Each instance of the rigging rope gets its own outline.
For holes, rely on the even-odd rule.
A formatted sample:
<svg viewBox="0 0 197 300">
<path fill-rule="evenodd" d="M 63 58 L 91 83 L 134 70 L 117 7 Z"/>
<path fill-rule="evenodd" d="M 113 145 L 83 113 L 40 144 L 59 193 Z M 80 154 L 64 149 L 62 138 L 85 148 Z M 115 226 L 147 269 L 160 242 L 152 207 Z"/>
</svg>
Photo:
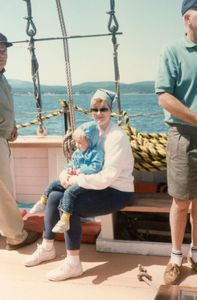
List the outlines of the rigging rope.
<svg viewBox="0 0 197 300">
<path fill-rule="evenodd" d="M 41 92 L 40 88 L 39 71 L 39 65 L 35 54 L 34 37 L 35 36 L 37 31 L 35 25 L 33 21 L 32 15 L 31 2 L 30 0 L 23 0 L 26 2 L 27 6 L 27 12 L 28 16 L 25 18 L 27 21 L 26 33 L 30 38 L 28 48 L 30 52 L 31 56 L 31 64 L 32 68 L 31 70 L 33 83 L 34 91 L 34 95 L 36 103 L 37 111 L 38 111 L 37 116 L 39 127 L 38 125 L 37 134 L 40 135 L 46 135 L 47 133 L 46 128 L 44 127 L 41 115 L 42 109 Z"/>
<path fill-rule="evenodd" d="M 68 39 L 63 39 L 63 45 L 65 61 L 66 78 L 67 82 L 67 89 L 68 103 L 69 111 L 66 115 L 68 124 L 68 131 L 72 131 L 73 132 L 75 128 L 75 121 L 73 107 L 73 96 L 72 85 L 71 70 L 69 52 Z M 65 38 L 67 35 L 65 24 L 64 20 L 63 13 L 60 0 L 56 0 L 56 4 L 58 12 L 59 19 L 62 33 L 62 34 Z"/>
<path fill-rule="evenodd" d="M 117 53 L 118 47 L 116 35 L 118 31 L 119 27 L 119 25 L 117 19 L 115 15 L 115 2 L 114 0 L 110 0 L 110 10 L 111 11 L 107 12 L 110 16 L 108 24 L 108 29 L 112 35 L 113 53 L 114 66 L 115 84 L 115 89 L 117 96 L 117 102 L 118 112 L 120 115 L 121 111 L 120 94 L 120 77 L 118 61 L 118 51 Z M 121 123 L 121 119 L 119 119 L 120 124 Z"/>
</svg>

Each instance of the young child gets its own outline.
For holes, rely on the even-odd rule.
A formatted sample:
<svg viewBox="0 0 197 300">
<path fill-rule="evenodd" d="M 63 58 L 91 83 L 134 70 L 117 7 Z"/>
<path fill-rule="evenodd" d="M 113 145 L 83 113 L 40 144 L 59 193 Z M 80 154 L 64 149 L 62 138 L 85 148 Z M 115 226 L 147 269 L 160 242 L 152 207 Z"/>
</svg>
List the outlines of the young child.
<svg viewBox="0 0 197 300">
<path fill-rule="evenodd" d="M 87 174 L 91 174 L 96 173 L 101 170 L 103 165 L 104 159 L 104 153 L 102 149 L 97 145 L 99 140 L 99 134 L 95 121 L 90 121 L 92 122 L 87 122 L 80 126 L 75 130 L 73 134 L 73 138 L 75 142 L 77 150 L 75 150 L 73 154 L 69 163 L 65 165 L 64 169 L 66 169 L 68 176 L 77 175 L 81 173 Z M 64 191 L 64 197 L 63 197 L 60 209 L 61 213 L 61 218 L 51 231 L 56 232 L 64 232 L 69 229 L 69 225 L 70 217 L 72 213 L 74 204 L 73 201 L 73 195 L 76 196 L 81 193 L 85 193 L 87 190 L 75 184 L 66 188 L 66 189 L 61 185 L 60 180 L 55 180 L 47 187 L 40 199 L 30 210 L 29 213 L 32 214 L 43 211 L 46 205 L 49 194 L 53 191 Z"/>
</svg>

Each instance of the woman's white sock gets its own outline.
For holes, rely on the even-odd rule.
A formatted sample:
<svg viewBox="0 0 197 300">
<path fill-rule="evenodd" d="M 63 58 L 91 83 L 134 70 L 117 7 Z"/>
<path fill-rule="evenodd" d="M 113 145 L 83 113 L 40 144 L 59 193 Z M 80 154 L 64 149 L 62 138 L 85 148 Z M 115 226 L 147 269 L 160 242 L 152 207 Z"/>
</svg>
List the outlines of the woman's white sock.
<svg viewBox="0 0 197 300">
<path fill-rule="evenodd" d="M 80 262 L 80 260 L 79 255 L 66 255 L 68 256 L 64 259 L 70 262 L 70 264 L 74 265 L 78 265 Z"/>
<path fill-rule="evenodd" d="M 54 242 L 53 240 L 49 240 L 43 239 L 42 243 L 42 247 L 46 250 L 49 251 L 53 248 Z"/>
</svg>

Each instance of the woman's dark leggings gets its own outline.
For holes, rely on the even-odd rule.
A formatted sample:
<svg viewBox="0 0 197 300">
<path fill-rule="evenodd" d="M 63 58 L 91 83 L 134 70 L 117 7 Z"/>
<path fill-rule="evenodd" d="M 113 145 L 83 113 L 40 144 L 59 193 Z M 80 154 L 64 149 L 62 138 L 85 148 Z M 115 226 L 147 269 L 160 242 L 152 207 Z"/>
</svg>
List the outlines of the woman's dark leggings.
<svg viewBox="0 0 197 300">
<path fill-rule="evenodd" d="M 103 190 L 87 190 L 87 192 L 83 194 L 78 195 L 74 200 L 74 204 L 73 213 L 70 220 L 70 230 L 65 232 L 65 243 L 66 249 L 71 250 L 79 250 L 80 248 L 81 236 L 82 234 L 80 217 L 94 217 L 116 212 L 127 205 L 132 204 L 133 198 L 133 192 L 123 192 L 109 187 Z M 60 213 L 58 208 L 63 196 L 63 192 L 57 191 L 52 191 L 49 196 L 45 211 L 44 224 L 45 229 L 44 230 L 43 237 L 47 239 L 51 240 L 55 238 L 55 233 L 52 232 L 52 228 L 53 228 L 60 218 Z"/>
</svg>

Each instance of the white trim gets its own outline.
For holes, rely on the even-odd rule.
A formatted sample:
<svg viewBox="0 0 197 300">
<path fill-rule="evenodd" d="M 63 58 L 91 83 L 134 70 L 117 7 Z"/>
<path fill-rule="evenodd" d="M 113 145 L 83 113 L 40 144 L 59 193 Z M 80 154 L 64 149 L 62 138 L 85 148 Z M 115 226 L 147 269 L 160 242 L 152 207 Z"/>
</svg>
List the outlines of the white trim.
<svg viewBox="0 0 197 300">
<path fill-rule="evenodd" d="M 133 254 L 145 255 L 164 256 L 170 256 L 171 248 L 171 243 L 152 242 L 134 241 L 127 241 L 110 239 L 104 238 L 103 239 L 102 234 L 101 232 L 96 241 L 96 250 L 102 252 L 122 253 Z M 182 248 L 183 256 L 187 256 L 190 244 L 183 244 Z"/>
</svg>

